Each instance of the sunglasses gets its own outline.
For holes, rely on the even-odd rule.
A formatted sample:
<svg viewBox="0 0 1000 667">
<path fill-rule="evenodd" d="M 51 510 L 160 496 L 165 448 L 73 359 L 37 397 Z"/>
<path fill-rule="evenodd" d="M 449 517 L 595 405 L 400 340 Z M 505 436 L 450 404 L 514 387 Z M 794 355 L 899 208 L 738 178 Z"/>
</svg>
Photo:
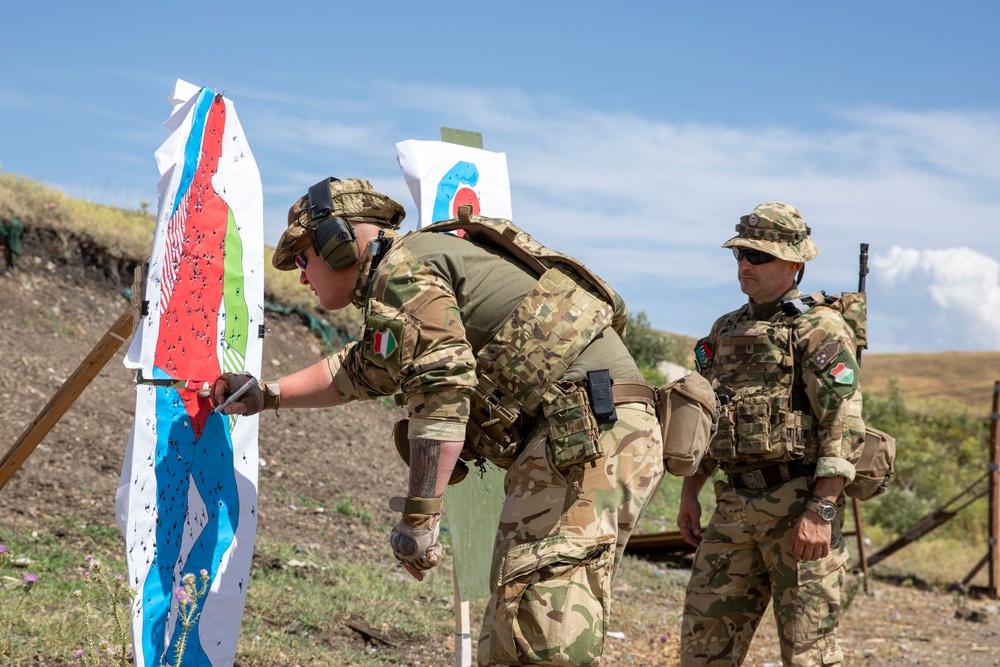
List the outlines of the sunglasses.
<svg viewBox="0 0 1000 667">
<path fill-rule="evenodd" d="M 751 265 L 759 265 L 768 263 L 774 261 L 776 257 L 758 250 L 739 247 L 733 247 L 732 250 L 734 255 L 738 262 L 745 258 Z"/>
<path fill-rule="evenodd" d="M 307 263 L 307 259 L 304 253 L 295 253 L 293 257 L 294 262 L 298 269 L 302 271 L 306 270 Z"/>
</svg>

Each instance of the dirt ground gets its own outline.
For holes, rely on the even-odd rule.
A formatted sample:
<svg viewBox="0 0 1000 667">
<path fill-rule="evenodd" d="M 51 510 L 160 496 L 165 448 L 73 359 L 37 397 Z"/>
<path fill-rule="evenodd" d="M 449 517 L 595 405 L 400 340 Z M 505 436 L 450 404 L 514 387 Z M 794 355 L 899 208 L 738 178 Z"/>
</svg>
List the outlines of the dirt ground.
<svg viewBox="0 0 1000 667">
<path fill-rule="evenodd" d="M 383 536 L 371 527 L 378 523 L 391 525 L 397 519 L 387 508 L 388 497 L 405 492 L 405 468 L 390 444 L 391 429 L 400 412 L 373 401 L 332 410 L 282 411 L 280 418 L 264 417 L 260 433 L 259 536 L 270 541 L 300 545 L 307 551 L 350 554 L 383 569 L 392 559 Z M 130 267 L 74 240 L 29 230 L 24 237 L 25 254 L 8 266 L 0 252 L 0 401 L 5 413 L 0 423 L 0 456 L 10 446 L 126 307 L 121 288 L 131 282 Z M 0 493 L 0 542 L 6 533 L 55 528 L 67 517 L 75 522 L 114 526 L 114 498 L 134 407 L 133 379 L 123 365 L 121 349 Z M 918 665 L 980 667 L 1000 665 L 1000 616 L 996 600 L 962 600 L 945 590 L 875 581 L 872 596 L 857 595 L 840 624 L 847 665 Z M 637 576 L 620 577 L 616 590 L 614 634 L 608 641 L 607 662 L 613 665 L 675 665 L 685 565 L 631 557 L 623 567 Z M 322 358 L 321 345 L 299 316 L 268 315 L 263 376 L 274 377 L 300 368 Z M 393 650 L 411 665 L 452 665 L 451 637 L 425 637 Z M 353 521 L 339 512 L 324 512 L 296 503 L 298 489 L 308 489 L 308 497 L 328 508 L 346 496 L 376 517 L 370 524 Z M 772 623 L 764 621 L 745 665 L 780 665 Z M 362 637 L 334 621 L 328 640 L 363 647 Z M 632 582 L 657 579 L 656 593 Z"/>
</svg>

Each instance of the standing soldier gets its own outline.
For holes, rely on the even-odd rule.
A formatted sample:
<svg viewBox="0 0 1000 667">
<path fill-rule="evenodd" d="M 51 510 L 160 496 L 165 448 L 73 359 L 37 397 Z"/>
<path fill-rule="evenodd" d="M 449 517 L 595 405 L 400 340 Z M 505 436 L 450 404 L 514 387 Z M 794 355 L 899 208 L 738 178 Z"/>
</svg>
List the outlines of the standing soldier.
<svg viewBox="0 0 1000 667">
<path fill-rule="evenodd" d="M 681 643 L 681 665 L 740 665 L 768 603 L 773 600 L 783 664 L 802 666 L 839 665 L 843 657 L 836 638 L 848 554 L 837 517 L 843 487 L 855 477 L 854 465 L 864 438 L 855 335 L 839 309 L 839 302 L 821 292 L 807 296 L 798 289 L 805 263 L 820 253 L 798 211 L 783 203 L 767 203 L 740 219 L 736 236 L 725 243 L 737 257 L 740 288 L 750 299 L 742 308 L 720 317 L 695 349 L 699 372 L 711 382 L 721 402 L 720 427 L 697 474 L 684 480 L 677 523 L 686 541 L 698 547 L 686 596 Z M 717 506 L 706 530 L 702 531 L 698 492 L 719 468 L 725 475 L 714 483 Z"/>
<path fill-rule="evenodd" d="M 223 411 L 248 415 L 266 408 L 324 407 L 401 392 L 410 418 L 397 431 L 397 446 L 410 466 L 408 495 L 389 502 L 402 516 L 389 537 L 393 553 L 416 579 L 440 562 L 439 525 L 446 485 L 462 475 L 466 462 L 490 461 L 506 470 L 506 496 L 496 537 L 491 574 L 492 595 L 486 610 L 478 652 L 479 665 L 599 665 L 603 651 L 613 579 L 629 535 L 664 474 L 655 390 L 644 382 L 622 341 L 627 314 L 619 296 L 578 261 L 543 247 L 508 221 L 474 217 L 465 206 L 458 218 L 399 238 L 397 234 L 404 208 L 362 179 L 327 179 L 314 186 L 290 208 L 287 227 L 271 260 L 278 270 L 301 269 L 300 281 L 311 288 L 324 308 L 339 309 L 353 303 L 365 312 L 362 337 L 325 361 L 273 382 L 259 383 Z M 245 384 L 246 377 L 224 375 L 217 379 L 212 396 L 220 403 Z M 452 228 L 465 229 L 465 237 L 436 232 Z"/>
</svg>

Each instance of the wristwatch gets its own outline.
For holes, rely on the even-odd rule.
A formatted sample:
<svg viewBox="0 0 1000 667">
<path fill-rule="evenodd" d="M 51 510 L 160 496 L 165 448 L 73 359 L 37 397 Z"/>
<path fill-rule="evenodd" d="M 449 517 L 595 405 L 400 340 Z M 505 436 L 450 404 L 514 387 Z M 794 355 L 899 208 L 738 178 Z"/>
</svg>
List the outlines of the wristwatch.
<svg viewBox="0 0 1000 667">
<path fill-rule="evenodd" d="M 836 506 L 827 502 L 812 498 L 806 502 L 806 509 L 814 512 L 819 515 L 822 520 L 828 523 L 832 522 L 835 519 L 837 512 Z"/>
</svg>

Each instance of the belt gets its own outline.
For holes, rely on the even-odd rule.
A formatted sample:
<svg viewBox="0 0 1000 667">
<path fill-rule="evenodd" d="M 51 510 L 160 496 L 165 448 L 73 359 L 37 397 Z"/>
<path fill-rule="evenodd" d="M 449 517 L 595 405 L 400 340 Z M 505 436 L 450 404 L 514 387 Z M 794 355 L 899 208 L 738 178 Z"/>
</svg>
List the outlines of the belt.
<svg viewBox="0 0 1000 667">
<path fill-rule="evenodd" d="M 795 478 L 814 475 L 816 469 L 816 465 L 804 465 L 800 459 L 788 461 L 745 472 L 728 474 L 730 484 L 736 488 L 745 490 L 758 491 L 774 485 L 789 481 Z"/>
<path fill-rule="evenodd" d="M 612 398 L 613 402 L 617 405 L 626 403 L 641 402 L 646 404 L 656 409 L 659 398 L 659 394 L 658 389 L 647 383 L 639 380 L 614 380 L 611 388 Z"/>
</svg>

